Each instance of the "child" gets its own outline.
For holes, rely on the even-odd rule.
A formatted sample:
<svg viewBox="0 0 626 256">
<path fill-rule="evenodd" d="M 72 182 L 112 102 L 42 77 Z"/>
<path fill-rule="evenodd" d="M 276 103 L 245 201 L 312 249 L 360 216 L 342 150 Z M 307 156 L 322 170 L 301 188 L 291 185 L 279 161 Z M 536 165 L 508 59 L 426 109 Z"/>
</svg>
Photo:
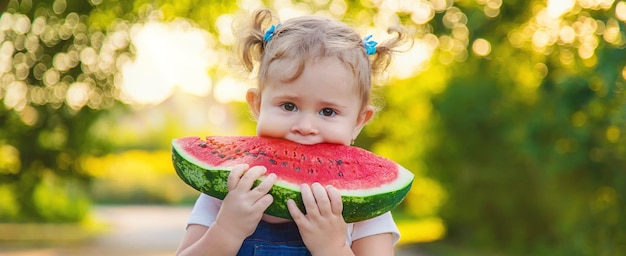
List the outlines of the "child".
<svg viewBox="0 0 626 256">
<path fill-rule="evenodd" d="M 272 22 L 273 16 L 269 10 L 260 10 L 255 13 L 251 27 L 243 32 L 240 49 L 243 63 L 248 71 L 252 71 L 258 61 L 258 87 L 248 90 L 246 97 L 252 113 L 257 121 L 257 135 L 285 139 L 303 144 L 332 143 L 350 145 L 364 126 L 373 117 L 375 110 L 370 103 L 371 75 L 387 68 L 393 49 L 403 41 L 404 35 L 397 30 L 398 37 L 378 45 L 370 37 L 363 39 L 352 29 L 345 24 L 325 18 L 313 16 L 294 18 L 263 31 L 262 26 Z M 373 219 L 355 223 L 347 224 L 342 217 L 342 201 L 338 190 L 331 186 L 324 187 L 318 183 L 301 185 L 302 197 L 307 214 L 303 214 L 291 199 L 287 205 L 293 221 L 265 215 L 264 211 L 273 201 L 272 195 L 267 194 L 277 177 L 272 173 L 257 186 L 253 188 L 253 181 L 262 176 L 266 171 L 264 167 L 240 165 L 234 168 L 228 178 L 229 192 L 223 201 L 203 194 L 197 200 L 188 223 L 187 232 L 178 250 L 180 255 L 393 255 L 393 247 L 399 238 L 399 232 L 389 212 Z M 371 65 L 368 55 L 372 55 Z"/>
</svg>

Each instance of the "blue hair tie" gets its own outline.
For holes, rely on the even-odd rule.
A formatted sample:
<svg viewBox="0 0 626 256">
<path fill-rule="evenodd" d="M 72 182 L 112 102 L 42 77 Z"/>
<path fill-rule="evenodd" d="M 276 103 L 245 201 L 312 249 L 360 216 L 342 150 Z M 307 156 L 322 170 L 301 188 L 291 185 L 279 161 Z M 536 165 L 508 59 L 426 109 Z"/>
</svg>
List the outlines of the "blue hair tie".
<svg viewBox="0 0 626 256">
<path fill-rule="evenodd" d="M 273 25 L 267 30 L 266 31 L 263 38 L 263 41 L 267 43 L 272 39 L 275 34 L 275 30 L 279 28 L 282 25 L 280 24 L 276 25 L 278 26 Z"/>
<path fill-rule="evenodd" d="M 376 41 L 372 40 L 372 35 L 369 35 L 363 39 L 363 45 L 366 51 L 367 55 L 372 55 L 376 53 L 376 45 L 378 44 Z"/>
</svg>

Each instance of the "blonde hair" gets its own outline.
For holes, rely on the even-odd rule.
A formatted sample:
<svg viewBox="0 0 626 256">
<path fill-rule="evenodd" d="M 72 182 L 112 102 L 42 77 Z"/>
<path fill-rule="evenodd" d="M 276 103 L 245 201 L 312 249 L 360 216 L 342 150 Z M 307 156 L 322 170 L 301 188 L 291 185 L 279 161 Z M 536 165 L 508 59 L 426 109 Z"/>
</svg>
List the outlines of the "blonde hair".
<svg viewBox="0 0 626 256">
<path fill-rule="evenodd" d="M 405 34 L 398 28 L 389 28 L 388 33 L 398 33 L 396 37 L 378 44 L 375 52 L 371 57 L 367 55 L 366 50 L 363 45 L 363 38 L 353 29 L 342 22 L 319 16 L 306 16 L 289 19 L 282 23 L 276 28 L 271 40 L 264 41 L 265 32 L 271 24 L 278 25 L 279 20 L 270 10 L 262 9 L 255 12 L 251 23 L 238 31 L 240 57 L 243 65 L 248 72 L 253 71 L 256 63 L 260 64 L 257 77 L 259 89 L 262 92 L 270 76 L 269 67 L 277 61 L 288 61 L 294 69 L 284 69 L 294 71 L 286 74 L 287 80 L 295 80 L 302 74 L 307 60 L 319 58 L 332 57 L 336 58 L 354 73 L 357 82 L 359 94 L 362 99 L 362 107 L 370 103 L 370 96 L 373 76 L 380 75 L 388 66 L 395 48 L 402 44 L 406 38 Z"/>
</svg>

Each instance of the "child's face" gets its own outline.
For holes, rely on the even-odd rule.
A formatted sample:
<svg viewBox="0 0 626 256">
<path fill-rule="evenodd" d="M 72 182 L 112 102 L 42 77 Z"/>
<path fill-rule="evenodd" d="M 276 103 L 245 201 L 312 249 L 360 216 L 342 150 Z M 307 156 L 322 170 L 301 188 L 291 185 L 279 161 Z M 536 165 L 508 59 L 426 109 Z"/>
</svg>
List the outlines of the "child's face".
<svg viewBox="0 0 626 256">
<path fill-rule="evenodd" d="M 303 72 L 297 79 L 289 81 L 281 81 L 282 75 L 278 67 L 273 67 L 272 74 L 277 74 L 269 78 L 262 92 L 252 88 L 247 95 L 248 102 L 257 121 L 257 135 L 262 136 L 287 139 L 302 144 L 331 143 L 349 145 L 374 114 L 373 107 L 369 106 L 363 109 L 361 100 L 357 89 L 354 75 L 342 64 L 336 58 L 324 58 L 314 62 L 308 61 Z"/>
</svg>

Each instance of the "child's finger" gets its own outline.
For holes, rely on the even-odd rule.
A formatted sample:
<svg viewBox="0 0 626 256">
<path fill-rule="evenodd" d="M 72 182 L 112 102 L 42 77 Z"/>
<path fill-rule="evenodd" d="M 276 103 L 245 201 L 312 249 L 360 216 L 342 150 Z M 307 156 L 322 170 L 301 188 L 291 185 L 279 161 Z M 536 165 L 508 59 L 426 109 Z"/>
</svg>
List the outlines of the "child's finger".
<svg viewBox="0 0 626 256">
<path fill-rule="evenodd" d="M 315 215 L 319 216 L 320 213 L 317 204 L 316 200 L 310 187 L 308 184 L 302 184 L 301 187 L 301 193 L 303 202 L 308 216 Z"/>
<path fill-rule="evenodd" d="M 245 172 L 239 181 L 237 188 L 238 189 L 249 191 L 252 187 L 254 181 L 261 177 L 267 170 L 265 167 L 261 166 L 253 166 Z"/>
<path fill-rule="evenodd" d="M 254 203 L 253 208 L 261 212 L 265 211 L 272 203 L 273 201 L 273 196 L 270 194 L 264 194 L 261 198 Z"/>
<path fill-rule="evenodd" d="M 306 219 L 303 212 L 299 209 L 297 205 L 293 199 L 288 199 L 287 201 L 287 205 L 289 212 L 291 216 L 294 221 L 298 226 L 303 225 L 303 221 L 306 220 Z"/>
<path fill-rule="evenodd" d="M 328 194 L 329 200 L 330 198 L 330 203 L 333 215 L 334 214 L 341 214 L 343 209 L 343 204 L 342 200 L 341 195 L 338 189 L 331 185 L 326 186 L 326 188 Z"/>
<path fill-rule="evenodd" d="M 311 185 L 311 189 L 316 202 L 316 206 L 322 216 L 332 214 L 331 204 L 330 203 L 329 196 L 327 193 L 325 188 L 319 183 L 316 182 Z"/>
<path fill-rule="evenodd" d="M 249 168 L 247 164 L 241 164 L 234 166 L 230 173 L 229 174 L 227 180 L 227 186 L 229 190 L 232 190 L 237 187 L 238 184 L 241 177 L 244 173 Z"/>
<path fill-rule="evenodd" d="M 262 182 L 253 189 L 259 196 L 259 197 L 264 195 L 268 193 L 271 189 L 275 182 L 276 182 L 277 178 L 276 174 L 272 173 L 271 173 L 264 178 Z"/>
</svg>

